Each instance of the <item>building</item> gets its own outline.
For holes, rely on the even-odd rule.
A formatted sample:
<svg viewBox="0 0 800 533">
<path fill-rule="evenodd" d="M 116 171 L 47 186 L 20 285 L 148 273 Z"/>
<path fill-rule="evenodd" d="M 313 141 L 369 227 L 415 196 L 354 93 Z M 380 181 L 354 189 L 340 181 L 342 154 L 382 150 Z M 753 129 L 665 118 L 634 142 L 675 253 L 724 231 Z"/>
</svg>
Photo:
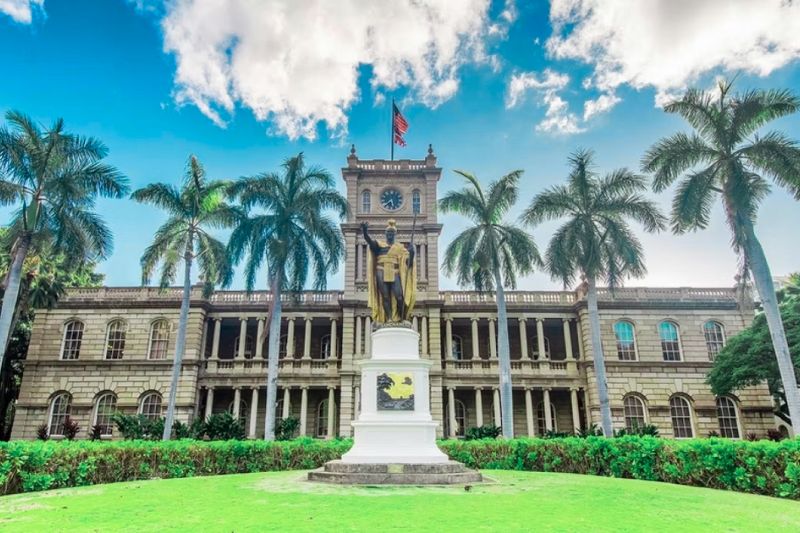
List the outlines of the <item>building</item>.
<svg viewBox="0 0 800 533">
<path fill-rule="evenodd" d="M 413 324 L 419 333 L 421 354 L 436 361 L 431 374 L 431 408 L 443 436 L 460 436 L 470 427 L 499 423 L 498 368 L 494 295 L 473 292 L 439 290 L 439 224 L 436 211 L 437 187 L 441 172 L 431 148 L 423 160 L 359 160 L 353 148 L 342 171 L 353 214 L 341 225 L 347 244 L 344 289 L 286 296 L 282 323 L 278 416 L 300 418 L 300 434 L 324 438 L 351 435 L 351 422 L 359 409 L 358 361 L 370 353 L 370 318 L 366 303 L 366 247 L 358 227 L 365 220 L 376 234 L 383 231 L 389 218 L 397 219 L 399 241 L 409 243 L 414 225 L 419 294 Z M 712 360 L 729 337 L 748 325 L 753 317 L 753 300 L 732 288 L 625 288 L 600 291 L 601 324 L 615 428 L 654 423 L 665 437 L 707 436 L 711 432 L 738 439 L 752 432 L 761 435 L 774 426 L 771 397 L 766 386 L 749 388 L 729 397 L 715 398 L 704 381 Z M 37 312 L 13 429 L 13 438 L 35 438 L 37 425 L 48 422 L 51 435 L 58 436 L 67 414 L 80 424 L 82 437 L 95 423 L 110 435 L 114 410 L 162 417 L 169 383 L 180 302 L 180 289 L 108 288 L 71 290 L 54 309 Z M 570 432 L 600 421 L 585 295 L 580 288 L 575 291 L 520 291 L 508 293 L 515 434 L 539 435 L 548 430 Z M 229 410 L 243 419 L 249 437 L 263 436 L 265 406 L 266 344 L 263 339 L 269 296 L 267 292 L 220 291 L 205 299 L 198 287 L 192 293 L 186 352 L 177 398 L 177 420 Z"/>
</svg>

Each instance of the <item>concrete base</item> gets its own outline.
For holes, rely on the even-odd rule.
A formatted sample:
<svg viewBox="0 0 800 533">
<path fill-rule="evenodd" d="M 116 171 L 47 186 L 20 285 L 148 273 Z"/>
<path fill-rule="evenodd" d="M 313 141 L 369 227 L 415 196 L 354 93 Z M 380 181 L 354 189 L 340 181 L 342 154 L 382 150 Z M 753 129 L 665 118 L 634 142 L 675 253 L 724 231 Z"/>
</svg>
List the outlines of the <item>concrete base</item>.
<svg viewBox="0 0 800 533">
<path fill-rule="evenodd" d="M 353 421 L 354 435 L 354 445 L 342 458 L 343 462 L 360 464 L 377 463 L 390 463 L 434 464 L 448 462 L 448 458 L 436 445 L 436 430 L 438 423 L 434 421 L 402 420 Z"/>
<path fill-rule="evenodd" d="M 323 468 L 310 472 L 307 478 L 311 481 L 324 482 L 336 484 L 355 484 L 368 485 L 379 484 L 402 485 L 443 485 L 476 483 L 484 480 L 479 472 L 467 469 L 463 464 L 453 461 L 448 461 L 434 464 L 388 463 L 378 463 L 358 464 L 339 461 L 329 461 Z"/>
</svg>

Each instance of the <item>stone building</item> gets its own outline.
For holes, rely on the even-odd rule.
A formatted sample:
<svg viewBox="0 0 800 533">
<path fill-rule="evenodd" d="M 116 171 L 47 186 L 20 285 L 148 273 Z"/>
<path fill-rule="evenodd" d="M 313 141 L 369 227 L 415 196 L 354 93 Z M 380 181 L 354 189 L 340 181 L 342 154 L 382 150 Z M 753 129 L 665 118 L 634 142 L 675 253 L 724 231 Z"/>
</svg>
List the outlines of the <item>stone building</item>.
<svg viewBox="0 0 800 533">
<path fill-rule="evenodd" d="M 364 220 L 376 235 L 383 231 L 389 218 L 397 220 L 399 241 L 409 243 L 414 228 L 419 291 L 413 324 L 420 334 L 421 356 L 437 361 L 431 372 L 432 416 L 440 422 L 440 436 L 462 436 L 467 428 L 500 422 L 499 409 L 496 308 L 493 294 L 439 290 L 439 224 L 436 211 L 437 187 L 441 172 L 431 149 L 423 160 L 360 160 L 352 149 L 342 172 L 352 213 L 342 227 L 347 246 L 343 290 L 286 295 L 282 322 L 278 417 L 298 417 L 301 434 L 324 438 L 351 435 L 351 422 L 359 409 L 359 360 L 369 355 L 371 323 L 366 303 L 366 245 L 358 230 Z M 600 315 L 615 428 L 652 423 L 668 437 L 706 436 L 712 432 L 738 439 L 750 433 L 762 435 L 774 425 L 771 398 L 765 386 L 746 389 L 728 397 L 716 398 L 705 383 L 705 375 L 726 338 L 750 324 L 754 307 L 748 296 L 728 288 L 623 288 L 600 291 Z M 111 414 L 116 411 L 162 417 L 168 391 L 180 302 L 180 289 L 108 288 L 71 290 L 54 309 L 37 311 L 12 437 L 34 439 L 37 426 L 47 423 L 53 436 L 60 434 L 66 415 L 79 422 L 84 438 L 95 423 L 112 437 Z M 511 345 L 514 425 L 516 435 L 538 435 L 548 430 L 570 432 L 600 421 L 585 295 L 580 288 L 575 291 L 517 291 L 507 293 Z M 267 292 L 219 291 L 205 299 L 198 287 L 192 293 L 186 352 L 177 397 L 177 419 L 184 421 L 227 410 L 242 418 L 249 438 L 263 437 L 265 412 Z"/>
</svg>

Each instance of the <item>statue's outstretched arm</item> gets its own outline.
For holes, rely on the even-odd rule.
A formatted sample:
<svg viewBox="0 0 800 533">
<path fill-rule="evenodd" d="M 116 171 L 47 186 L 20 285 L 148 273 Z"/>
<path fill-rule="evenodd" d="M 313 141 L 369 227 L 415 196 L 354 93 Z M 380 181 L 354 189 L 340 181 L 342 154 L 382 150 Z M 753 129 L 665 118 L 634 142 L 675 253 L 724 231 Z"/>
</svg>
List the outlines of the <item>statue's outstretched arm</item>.
<svg viewBox="0 0 800 533">
<path fill-rule="evenodd" d="M 375 253 L 379 253 L 379 247 L 377 243 L 369 236 L 368 231 L 368 225 L 366 222 L 361 224 L 362 234 L 370 249 Z"/>
</svg>

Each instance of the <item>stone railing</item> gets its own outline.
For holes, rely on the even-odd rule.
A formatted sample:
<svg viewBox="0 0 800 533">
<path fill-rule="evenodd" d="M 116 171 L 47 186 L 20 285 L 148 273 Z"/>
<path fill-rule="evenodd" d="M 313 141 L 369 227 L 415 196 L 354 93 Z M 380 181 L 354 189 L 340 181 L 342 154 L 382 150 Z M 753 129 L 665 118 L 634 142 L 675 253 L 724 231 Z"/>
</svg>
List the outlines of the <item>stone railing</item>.
<svg viewBox="0 0 800 533">
<path fill-rule="evenodd" d="M 576 302 L 576 295 L 574 292 L 562 291 L 511 291 L 505 293 L 507 305 L 531 304 L 548 305 L 570 305 Z M 439 298 L 447 305 L 491 304 L 495 304 L 495 293 L 470 291 L 442 291 Z"/>
<path fill-rule="evenodd" d="M 266 376 L 267 368 L 267 359 L 240 359 L 206 359 L 203 363 L 206 376 L 251 375 Z M 279 375 L 296 377 L 300 376 L 337 375 L 341 360 L 335 359 L 322 360 L 318 359 L 280 359 L 279 364 Z"/>
<path fill-rule="evenodd" d="M 70 288 L 62 300 L 67 302 L 88 301 L 180 301 L 182 294 L 182 287 L 171 287 L 164 289 L 156 287 L 101 287 L 99 288 Z M 219 291 L 214 293 L 208 298 L 209 302 L 220 304 L 264 304 L 272 301 L 272 294 L 267 291 Z M 341 291 L 306 291 L 299 293 L 286 293 L 282 295 L 281 300 L 284 304 L 289 305 L 296 303 L 300 305 L 331 305 L 338 306 L 342 295 Z M 196 286 L 192 288 L 192 300 L 203 299 L 202 289 Z"/>
<path fill-rule="evenodd" d="M 78 301 L 82 300 L 99 301 L 150 301 L 155 300 L 164 301 L 175 300 L 180 301 L 182 294 L 182 288 L 178 287 L 169 287 L 165 289 L 161 289 L 157 287 L 100 287 L 98 288 L 70 288 L 62 298 L 62 301 Z M 193 288 L 192 297 L 197 298 L 201 297 L 202 291 L 198 288 Z"/>
<path fill-rule="evenodd" d="M 522 377 L 578 377 L 578 362 L 574 360 L 559 361 L 522 359 L 511 361 L 512 375 Z M 474 359 L 472 360 L 445 360 L 441 362 L 446 376 L 454 377 L 459 376 L 499 376 L 499 361 L 495 359 Z"/>
<path fill-rule="evenodd" d="M 338 305 L 342 295 L 342 291 L 305 291 L 301 293 L 282 294 L 281 299 L 282 304 L 318 305 L 323 304 Z M 244 303 L 268 303 L 272 301 L 272 294 L 267 291 L 254 291 L 249 293 L 245 291 L 218 291 L 211 295 L 209 301 L 213 303 L 231 304 Z"/>
<path fill-rule="evenodd" d="M 655 300 L 694 301 L 729 302 L 736 300 L 736 290 L 732 288 L 697 288 L 685 287 L 669 288 L 647 287 L 623 287 L 612 290 L 605 288 L 598 288 L 598 299 L 602 301 L 651 301 Z"/>
<path fill-rule="evenodd" d="M 389 160 L 373 160 L 361 161 L 357 160 L 352 164 L 350 168 L 355 168 L 364 170 L 379 171 L 394 171 L 417 170 L 422 170 L 433 167 L 426 164 L 425 160 L 406 160 L 387 161 Z"/>
</svg>

